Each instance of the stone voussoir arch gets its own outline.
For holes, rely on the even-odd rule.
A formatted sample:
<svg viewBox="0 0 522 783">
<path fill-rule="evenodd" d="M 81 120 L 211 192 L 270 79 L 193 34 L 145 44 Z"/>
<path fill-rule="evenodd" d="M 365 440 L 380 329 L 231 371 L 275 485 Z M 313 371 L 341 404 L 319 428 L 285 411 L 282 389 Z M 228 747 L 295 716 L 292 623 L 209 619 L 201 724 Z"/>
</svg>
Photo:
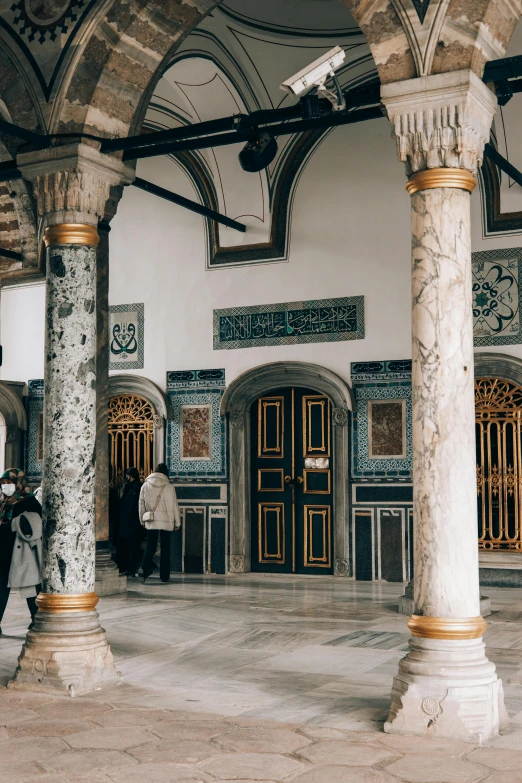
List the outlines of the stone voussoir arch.
<svg viewBox="0 0 522 783">
<path fill-rule="evenodd" d="M 180 44 L 222 0 L 107 0 L 82 42 L 81 53 L 71 64 L 71 72 L 61 81 L 67 88 L 56 98 L 62 105 L 53 114 L 53 130 L 83 132 L 121 137 L 139 132 L 148 99 L 164 68 Z M 459 0 L 431 0 L 422 21 L 412 0 L 342 0 L 366 36 L 382 83 L 405 80 L 431 72 L 438 73 L 471 67 L 479 76 L 488 60 L 503 56 L 522 11 L 522 0 L 487 0 L 464 4 Z M 423 57 L 427 70 L 420 65 Z"/>
<path fill-rule="evenodd" d="M 221 401 L 221 415 L 229 418 L 229 468 L 233 480 L 230 485 L 230 550 L 228 570 L 233 573 L 242 573 L 251 569 L 250 536 L 250 477 L 251 441 L 249 409 L 258 397 L 276 388 L 293 387 L 311 388 L 328 396 L 332 403 L 334 475 L 334 573 L 338 576 L 352 576 L 349 548 L 349 427 L 350 413 L 353 409 L 352 391 L 346 382 L 331 370 L 314 364 L 295 361 L 284 361 L 258 366 L 242 374 L 229 385 Z"/>
</svg>

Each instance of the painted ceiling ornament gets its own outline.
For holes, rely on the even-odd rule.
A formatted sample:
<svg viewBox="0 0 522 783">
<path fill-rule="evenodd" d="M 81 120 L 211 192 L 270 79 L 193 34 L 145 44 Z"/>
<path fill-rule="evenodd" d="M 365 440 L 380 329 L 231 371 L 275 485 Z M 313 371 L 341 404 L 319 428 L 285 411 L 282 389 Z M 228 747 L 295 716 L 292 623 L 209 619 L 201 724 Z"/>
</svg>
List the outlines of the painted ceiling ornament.
<svg viewBox="0 0 522 783">
<path fill-rule="evenodd" d="M 71 25 L 78 20 L 80 11 L 84 8 L 87 0 L 19 0 L 10 7 L 15 16 L 12 23 L 17 29 L 19 34 L 23 36 L 30 42 L 35 41 L 43 45 L 47 40 L 55 41 L 60 34 L 67 34 Z"/>
<path fill-rule="evenodd" d="M 421 23 L 423 23 L 431 0 L 411 0 Z"/>
</svg>

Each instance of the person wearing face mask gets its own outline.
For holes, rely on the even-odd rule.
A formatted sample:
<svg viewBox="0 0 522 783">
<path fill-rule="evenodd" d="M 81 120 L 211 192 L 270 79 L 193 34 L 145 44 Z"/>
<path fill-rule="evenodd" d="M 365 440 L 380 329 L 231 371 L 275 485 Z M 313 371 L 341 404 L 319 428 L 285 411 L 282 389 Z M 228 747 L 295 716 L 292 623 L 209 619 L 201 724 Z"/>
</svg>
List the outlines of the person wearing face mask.
<svg viewBox="0 0 522 783">
<path fill-rule="evenodd" d="M 41 506 L 32 493 L 26 490 L 25 473 L 18 469 L 8 469 L 0 477 L 0 631 L 1 635 L 1 624 L 12 586 L 19 588 L 25 598 L 33 621 L 37 610 L 36 597 L 41 590 L 40 562 L 30 568 L 31 578 L 37 579 L 34 585 L 21 584 L 27 577 L 26 566 L 22 576 L 17 568 L 17 573 L 12 573 L 13 552 L 16 541 L 20 538 L 34 545 L 30 548 L 35 549 L 38 531 L 38 521 L 33 514 L 39 518 L 39 528 L 41 540 Z M 21 561 L 17 551 L 15 566 Z M 24 545 L 21 541 L 20 548 Z"/>
<path fill-rule="evenodd" d="M 125 482 L 120 504 L 119 533 L 120 545 L 119 549 L 120 557 L 119 563 L 120 571 L 127 576 L 134 577 L 139 566 L 142 554 L 141 543 L 143 536 L 143 528 L 140 523 L 139 506 L 139 499 L 142 484 L 138 470 L 134 467 L 129 467 L 125 472 Z"/>
</svg>

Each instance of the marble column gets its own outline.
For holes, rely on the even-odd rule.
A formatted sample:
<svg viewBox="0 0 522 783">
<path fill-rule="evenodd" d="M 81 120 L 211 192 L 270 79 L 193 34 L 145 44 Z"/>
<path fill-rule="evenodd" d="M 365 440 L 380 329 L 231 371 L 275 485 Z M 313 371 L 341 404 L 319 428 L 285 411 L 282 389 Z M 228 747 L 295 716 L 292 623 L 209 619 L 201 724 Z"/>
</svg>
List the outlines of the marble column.
<svg viewBox="0 0 522 783">
<path fill-rule="evenodd" d="M 393 685 L 387 732 L 441 736 L 481 742 L 498 733 L 505 718 L 502 687 L 493 664 L 486 657 L 482 635 L 487 626 L 480 614 L 475 461 L 473 344 L 470 226 L 470 193 L 476 185 L 475 177 L 496 107 L 496 98 L 472 72 L 459 71 L 384 86 L 382 95 L 409 178 L 406 186 L 411 198 L 412 256 L 412 331 L 414 560 L 413 614 L 407 623 L 412 635 L 408 654 L 401 660 Z"/>
<path fill-rule="evenodd" d="M 19 162 L 24 176 L 32 181 L 44 229 L 43 238 L 46 248 L 45 384 L 44 420 L 45 440 L 43 482 L 44 559 L 42 592 L 37 599 L 38 611 L 33 626 L 28 632 L 10 688 L 63 692 L 72 696 L 88 692 L 118 680 L 110 648 L 96 611 L 95 572 L 96 526 L 95 499 L 96 473 L 97 273 L 98 219 L 103 215 L 111 185 L 120 182 L 127 174 L 121 163 L 101 155 L 98 150 L 80 144 L 20 155 Z"/>
</svg>

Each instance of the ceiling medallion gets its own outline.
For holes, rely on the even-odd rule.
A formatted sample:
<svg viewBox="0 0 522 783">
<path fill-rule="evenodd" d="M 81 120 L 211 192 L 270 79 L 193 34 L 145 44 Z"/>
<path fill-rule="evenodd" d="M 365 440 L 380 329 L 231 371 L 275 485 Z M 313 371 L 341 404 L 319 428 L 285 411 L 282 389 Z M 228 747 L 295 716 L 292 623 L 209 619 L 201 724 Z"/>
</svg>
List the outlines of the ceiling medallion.
<svg viewBox="0 0 522 783">
<path fill-rule="evenodd" d="M 423 23 L 431 0 L 411 0 L 421 23 Z"/>
<path fill-rule="evenodd" d="M 55 41 L 59 34 L 65 34 L 69 32 L 70 26 L 78 20 L 80 10 L 85 6 L 86 0 L 19 0 L 11 5 L 11 10 L 14 14 L 13 25 L 17 27 L 19 34 L 25 37 L 30 42 L 36 41 L 42 44 L 46 41 Z"/>
</svg>

